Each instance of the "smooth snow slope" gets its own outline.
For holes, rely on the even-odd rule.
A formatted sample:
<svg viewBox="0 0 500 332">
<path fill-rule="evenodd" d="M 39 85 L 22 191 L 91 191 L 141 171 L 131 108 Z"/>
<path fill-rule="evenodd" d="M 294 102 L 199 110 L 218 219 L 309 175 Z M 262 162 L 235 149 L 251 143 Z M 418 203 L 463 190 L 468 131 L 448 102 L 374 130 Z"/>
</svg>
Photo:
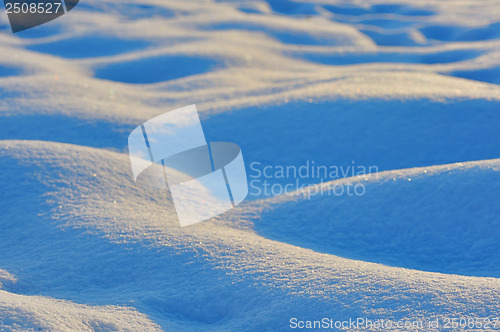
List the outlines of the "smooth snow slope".
<svg viewBox="0 0 500 332">
<path fill-rule="evenodd" d="M 334 318 L 363 317 L 395 320 L 453 316 L 458 314 L 468 317 L 481 316 L 493 318 L 500 314 L 498 303 L 500 285 L 497 278 L 479 278 L 423 272 L 346 259 L 267 239 L 258 235 L 250 228 L 252 216 L 264 207 L 248 203 L 213 221 L 186 228 L 177 227 L 174 212 L 168 198 L 152 190 L 139 190 L 126 175 L 128 160 L 126 155 L 71 145 L 32 141 L 3 141 L 0 148 L 1 181 L 4 185 L 1 207 L 5 217 L 0 243 L 3 267 L 18 279 L 2 286 L 6 291 L 30 296 L 34 294 L 59 298 L 63 297 L 77 303 L 89 303 L 100 306 L 112 304 L 135 307 L 167 330 L 203 330 L 218 331 L 287 329 L 289 317 Z M 476 163 L 487 169 L 498 166 L 498 160 Z M 1 314 L 4 321 L 18 307 L 11 301 L 7 304 L 13 308 Z M 296 218 L 292 209 L 281 213 L 281 218 Z M 45 309 L 33 305 L 35 314 Z M 7 193 L 22 193 L 23 200 L 19 202 L 19 196 Z M 51 319 L 46 324 L 55 324 Z"/>
<path fill-rule="evenodd" d="M 26 296 L 14 294 L 0 290 L 0 307 L 3 312 L 0 323 L 0 330 L 5 331 L 41 331 L 45 330 L 56 331 L 66 330 L 67 331 L 114 331 L 118 330 L 127 331 L 136 331 L 140 330 L 157 331 L 161 330 L 159 326 L 150 321 L 145 315 L 138 313 L 134 309 L 112 306 L 96 307 L 92 307 L 85 305 L 77 305 L 70 302 L 64 301 L 38 296 Z"/>
<path fill-rule="evenodd" d="M 500 277 L 500 222 L 498 218 L 500 211 L 499 197 L 500 191 L 500 159 L 486 161 L 472 162 L 385 172 L 335 181 L 309 188 L 307 192 L 299 192 L 269 200 L 263 201 L 264 210 L 255 221 L 255 228 L 258 233 L 269 238 L 345 257 L 428 271 L 478 276 Z M 363 184 L 365 194 L 361 196 L 338 195 L 341 185 L 353 188 L 358 184 Z"/>
<path fill-rule="evenodd" d="M 83 0 L 69 14 L 37 28 L 12 35 L 5 14 L 0 15 L 0 227 L 0 330 L 53 330 L 288 331 L 290 317 L 313 320 L 327 317 L 342 320 L 359 317 L 388 320 L 457 317 L 500 317 L 499 257 L 500 59 L 499 1 L 385 0 L 342 1 L 332 0 L 205 1 L 157 0 Z M 345 178 L 314 186 L 310 190 L 343 184 L 364 183 L 367 193 L 360 197 L 321 195 L 307 199 L 299 194 L 270 197 L 251 195 L 243 205 L 213 220 L 186 228 L 179 228 L 169 194 L 133 184 L 126 144 L 129 131 L 158 114 L 196 102 L 208 141 L 230 141 L 241 146 L 248 173 L 252 164 L 299 167 L 310 161 L 326 166 L 375 165 L 381 173 L 361 178 Z M 294 179 L 269 179 L 271 183 L 286 184 Z M 303 184 L 317 185 L 320 179 L 304 179 Z"/>
</svg>

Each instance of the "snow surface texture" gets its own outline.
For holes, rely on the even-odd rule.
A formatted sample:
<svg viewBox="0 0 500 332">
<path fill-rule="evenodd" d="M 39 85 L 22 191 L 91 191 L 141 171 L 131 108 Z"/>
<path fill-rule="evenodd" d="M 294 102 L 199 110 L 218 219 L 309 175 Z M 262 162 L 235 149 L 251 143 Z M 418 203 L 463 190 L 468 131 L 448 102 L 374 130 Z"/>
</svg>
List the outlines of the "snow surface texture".
<svg viewBox="0 0 500 332">
<path fill-rule="evenodd" d="M 84 0 L 70 13 L 43 26 L 12 35 L 5 15 L 0 15 L 0 174 L 0 330 L 56 330 L 274 331 L 288 330 L 291 316 L 308 321 L 325 317 L 341 320 L 360 317 L 398 321 L 455 317 L 492 319 L 500 316 L 500 112 L 500 8 L 497 1 L 297 1 L 278 0 L 258 1 Z M 251 196 L 240 206 L 210 221 L 180 229 L 169 193 L 134 184 L 126 147 L 129 131 L 158 114 L 196 102 L 208 141 L 231 141 L 241 146 L 248 173 L 250 164 L 303 166 L 309 160 L 325 166 L 376 165 L 380 173 L 319 183 L 318 179 L 309 179 L 310 189 L 331 192 L 333 186 L 362 183 L 367 190 L 363 196 L 314 195 Z M 268 179 L 283 184 L 290 179 Z"/>
</svg>

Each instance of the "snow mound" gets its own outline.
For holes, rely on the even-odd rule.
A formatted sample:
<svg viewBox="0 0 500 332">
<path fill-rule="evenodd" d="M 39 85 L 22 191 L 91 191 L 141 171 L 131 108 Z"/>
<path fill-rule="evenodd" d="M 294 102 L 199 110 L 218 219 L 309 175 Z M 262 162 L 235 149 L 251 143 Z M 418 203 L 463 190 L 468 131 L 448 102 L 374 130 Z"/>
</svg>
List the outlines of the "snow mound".
<svg viewBox="0 0 500 332">
<path fill-rule="evenodd" d="M 184 228 L 179 228 L 168 194 L 134 185 L 130 172 L 128 155 L 97 149 L 57 143 L 30 141 L 0 141 L 0 180 L 4 185 L 0 201 L 3 218 L 3 230 L 0 234 L 1 266 L 17 277 L 16 283 L 7 281 L 5 291 L 32 297 L 48 297 L 100 307 L 96 310 L 116 312 L 115 320 L 106 324 L 118 324 L 124 306 L 131 306 L 167 330 L 190 331 L 199 329 L 223 331 L 250 331 L 270 329 L 287 330 L 291 316 L 321 318 L 324 314 L 340 320 L 346 317 L 363 317 L 396 321 L 400 319 L 416 320 L 425 317 L 443 317 L 458 314 L 473 318 L 479 311 L 489 318 L 498 316 L 499 279 L 458 276 L 404 269 L 343 258 L 335 255 L 317 252 L 261 237 L 252 228 L 253 216 L 262 212 L 263 206 L 247 203 L 211 221 Z M 8 294 L 10 312 L 23 308 L 23 302 Z M 44 326 L 51 326 L 53 319 L 30 314 L 22 317 L 37 317 Z M 51 300 L 50 310 L 58 311 L 58 300 Z M 310 212 L 319 211 L 324 205 L 317 199 L 318 206 Z M 8 321 L 8 327 L 15 327 L 16 322 Z"/>
<path fill-rule="evenodd" d="M 40 331 L 44 330 L 55 331 L 134 331 L 142 330 L 161 331 L 160 327 L 142 314 L 131 308 L 112 306 L 96 307 L 85 305 L 80 305 L 65 301 L 39 296 L 26 296 L 14 294 L 0 290 L 0 330 L 5 331 Z"/>
<path fill-rule="evenodd" d="M 366 176 L 350 178 L 311 187 L 289 195 L 270 199 L 260 204 L 268 206 L 255 222 L 255 230 L 260 234 L 272 239 L 344 257 L 415 269 L 465 275 L 500 277 L 500 243 L 497 238 L 500 231 L 500 206 L 497 201 L 500 196 L 500 159 L 383 172 Z"/>
</svg>

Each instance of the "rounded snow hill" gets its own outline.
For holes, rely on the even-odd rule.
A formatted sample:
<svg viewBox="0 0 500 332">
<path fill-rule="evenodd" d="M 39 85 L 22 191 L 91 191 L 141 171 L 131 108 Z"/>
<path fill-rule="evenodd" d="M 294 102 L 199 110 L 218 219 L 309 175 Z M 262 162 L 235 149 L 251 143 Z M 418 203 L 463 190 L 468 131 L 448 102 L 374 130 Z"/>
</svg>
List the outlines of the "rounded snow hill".
<svg viewBox="0 0 500 332">
<path fill-rule="evenodd" d="M 314 216 L 329 215 L 331 206 L 325 199 L 304 200 L 283 198 L 243 204 L 216 219 L 183 228 L 179 227 L 171 201 L 165 192 L 140 187 L 133 183 L 128 155 L 93 148 L 39 141 L 0 141 L 0 182 L 3 186 L 0 195 L 1 226 L 0 239 L 2 292 L 0 304 L 7 309 L 0 312 L 0 319 L 8 329 L 15 330 L 19 320 L 26 322 L 22 329 L 58 326 L 66 306 L 76 307 L 73 324 L 82 329 L 94 320 L 100 323 L 92 328 L 107 327 L 128 330 L 137 320 L 149 327 L 154 322 L 166 330 L 191 331 L 196 329 L 224 331 L 286 330 L 291 317 L 321 319 L 324 315 L 335 320 L 351 317 L 391 320 L 418 320 L 424 317 L 440 318 L 453 316 L 476 317 L 478 312 L 490 319 L 499 315 L 500 279 L 432 273 L 371 263 L 299 247 L 257 235 L 252 227 L 266 221 L 277 230 L 278 223 L 270 218 L 270 212 L 282 210 L 280 231 L 291 235 L 301 219 L 291 222 L 293 207 L 308 203 L 311 209 L 303 211 Z M 411 187 L 397 186 L 410 175 L 416 182 L 420 170 L 407 170 L 371 184 L 387 194 L 391 191 L 384 187 L 393 181 L 398 194 L 412 193 Z M 463 170 L 489 174 L 499 166 L 496 160 L 464 165 Z M 460 165 L 429 168 L 429 183 L 439 185 L 440 174 L 461 170 Z M 363 221 L 372 222 L 366 217 L 356 222 L 364 230 Z M 254 218 L 268 208 L 260 222 Z M 345 215 L 354 211 L 344 204 Z M 368 180 L 366 198 L 372 189 Z M 79 303 L 83 306 L 64 303 L 59 300 Z M 317 244 L 329 249 L 320 238 Z M 123 321 L 123 314 L 133 318 Z M 147 319 L 135 310 L 147 315 Z"/>
<path fill-rule="evenodd" d="M 309 187 L 297 192 L 263 201 L 263 205 L 267 206 L 254 223 L 255 232 L 269 238 L 322 252 L 349 258 L 420 270 L 476 276 L 500 277 L 500 242 L 498 237 L 500 233 L 500 159 L 489 160 L 391 171 L 350 178 Z"/>
<path fill-rule="evenodd" d="M 0 290 L 0 330 L 5 331 L 89 331 L 97 330 L 102 331 L 136 331 L 140 330 L 161 331 L 161 327 L 154 323 L 145 315 L 130 307 L 78 305 L 74 303 L 41 296 L 28 296 L 15 294 Z"/>
</svg>

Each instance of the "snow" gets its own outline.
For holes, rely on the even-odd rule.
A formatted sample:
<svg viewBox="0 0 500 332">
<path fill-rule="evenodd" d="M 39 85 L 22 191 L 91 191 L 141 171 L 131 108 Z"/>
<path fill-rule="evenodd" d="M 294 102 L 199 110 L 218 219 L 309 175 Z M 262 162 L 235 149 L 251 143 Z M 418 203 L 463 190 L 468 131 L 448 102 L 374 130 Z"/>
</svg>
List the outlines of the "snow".
<svg viewBox="0 0 500 332">
<path fill-rule="evenodd" d="M 0 17 L 0 157 L 0 330 L 101 331 L 123 330 L 210 331 L 287 331 L 292 317 L 308 320 L 359 318 L 416 321 L 459 317 L 496 319 L 500 316 L 500 139 L 497 131 L 500 123 L 500 42 L 498 1 L 372 0 L 350 2 L 318 0 L 277 1 L 82 0 L 70 13 L 40 27 L 12 35 L 5 14 Z M 254 174 L 250 165 L 300 167 L 307 162 L 343 168 L 353 165 L 376 166 L 379 173 L 323 179 L 301 179 L 309 196 L 294 185 L 287 195 L 251 195 L 241 205 L 209 221 L 180 229 L 170 193 L 134 182 L 127 147 L 128 134 L 142 123 L 166 112 L 196 102 L 208 142 L 231 142 L 240 146 L 249 177 Z M 363 184 L 364 195 L 335 195 L 332 189 Z M 286 185 L 295 179 L 272 177 L 269 184 Z M 442 326 L 411 329 L 421 331 L 442 331 Z"/>
<path fill-rule="evenodd" d="M 4 331 L 33 331 L 38 330 L 65 331 L 85 331 L 108 330 L 136 331 L 139 329 L 144 329 L 150 331 L 161 331 L 160 327 L 154 323 L 145 316 L 132 309 L 114 306 L 95 307 L 84 305 L 77 305 L 70 302 L 58 300 L 37 296 L 26 296 L 9 293 L 0 290 L 0 307 L 4 313 L 0 322 L 0 328 Z"/>
<path fill-rule="evenodd" d="M 487 161 L 473 162 L 385 172 L 318 185 L 323 188 L 310 188 L 305 192 L 272 200 L 272 208 L 268 208 L 268 200 L 255 223 L 255 230 L 265 237 L 345 257 L 428 271 L 478 276 L 500 277 L 500 250 L 498 238 L 500 227 L 497 217 L 500 213 L 500 207 L 498 203 L 500 159 Z M 338 195 L 349 188 L 354 194 L 357 183 L 364 184 L 357 190 L 365 195 Z"/>
<path fill-rule="evenodd" d="M 17 277 L 17 281 L 7 283 L 4 289 L 9 292 L 68 299 L 74 302 L 103 306 L 108 305 L 133 306 L 167 330 L 261 330 L 273 325 L 285 330 L 291 315 L 315 318 L 321 313 L 340 319 L 344 317 L 366 317 L 398 320 L 459 314 L 470 317 L 480 314 L 494 317 L 498 310 L 499 283 L 497 278 L 483 278 L 425 272 L 375 264 L 311 250 L 303 243 L 298 247 L 285 243 L 293 240 L 293 230 L 288 230 L 288 241 L 273 241 L 256 233 L 266 234 L 257 224 L 253 230 L 251 217 L 263 209 L 260 202 L 254 202 L 236 209 L 216 220 L 185 229 L 178 226 L 171 201 L 157 190 L 136 187 L 127 167 L 129 163 L 127 155 L 98 149 L 63 144 L 34 141 L 4 141 L 0 149 L 4 193 L 15 192 L 22 193 L 23 201 L 19 202 L 19 195 L 5 195 L 1 201 L 5 218 L 1 244 L 2 262 L 5 269 Z M 281 221 L 285 225 L 296 226 L 304 221 L 292 206 Z M 386 176 L 402 178 L 419 174 L 419 169 Z M 486 171 L 499 167 L 497 160 L 478 165 Z M 450 166 L 429 170 L 433 175 L 461 166 Z M 268 222 L 268 228 L 276 225 L 265 212 L 260 223 Z M 496 271 L 498 264 L 491 263 L 489 272 Z M 361 231 L 370 229 L 373 222 L 362 227 Z M 315 228 L 308 227 L 309 234 L 314 236 Z M 325 209 L 317 208 L 319 218 Z"/>
</svg>

